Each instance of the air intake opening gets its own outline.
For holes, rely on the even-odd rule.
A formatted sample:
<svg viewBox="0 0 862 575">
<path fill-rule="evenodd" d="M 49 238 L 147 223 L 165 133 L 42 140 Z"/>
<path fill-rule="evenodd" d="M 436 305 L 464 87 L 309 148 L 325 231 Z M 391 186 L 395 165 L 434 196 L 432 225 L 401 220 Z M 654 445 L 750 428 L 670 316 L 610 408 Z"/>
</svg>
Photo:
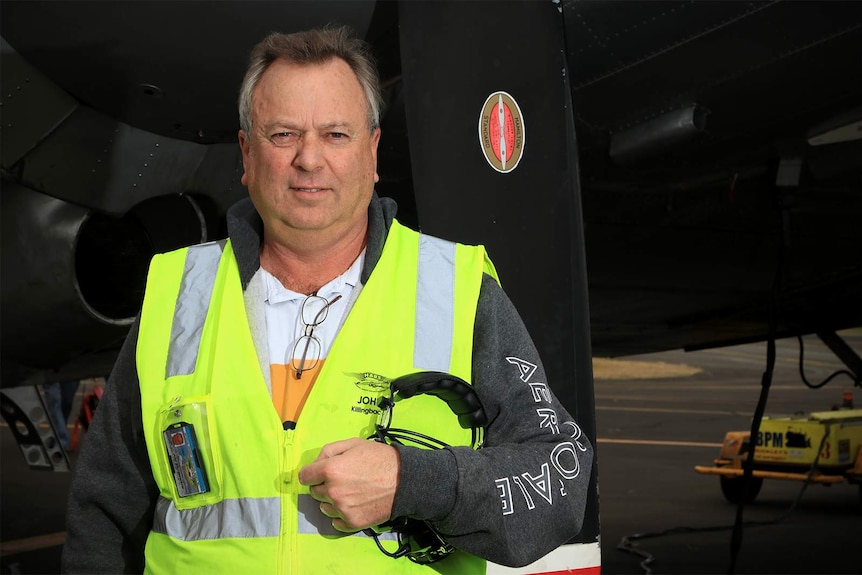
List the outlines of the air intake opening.
<svg viewBox="0 0 862 575">
<path fill-rule="evenodd" d="M 78 235 L 75 253 L 75 270 L 78 287 L 84 302 L 97 314 L 114 321 L 132 318 L 136 316 L 142 304 L 149 262 L 155 254 L 198 243 L 207 239 L 207 229 L 201 210 L 193 199 L 185 194 L 152 198 L 137 205 L 120 218 L 93 212 L 82 225 Z"/>
</svg>

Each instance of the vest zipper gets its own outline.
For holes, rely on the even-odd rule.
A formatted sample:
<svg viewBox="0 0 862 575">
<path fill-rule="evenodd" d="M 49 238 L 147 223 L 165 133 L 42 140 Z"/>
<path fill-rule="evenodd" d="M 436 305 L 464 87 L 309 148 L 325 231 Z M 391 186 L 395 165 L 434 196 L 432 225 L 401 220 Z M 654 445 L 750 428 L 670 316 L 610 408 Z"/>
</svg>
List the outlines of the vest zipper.
<svg viewBox="0 0 862 575">
<path fill-rule="evenodd" d="M 298 472 L 293 448 L 295 430 L 290 429 L 283 431 L 281 451 L 281 467 L 284 484 L 281 493 L 281 536 L 279 540 L 279 551 L 278 574 L 298 574 L 297 546 L 298 530 Z"/>
</svg>

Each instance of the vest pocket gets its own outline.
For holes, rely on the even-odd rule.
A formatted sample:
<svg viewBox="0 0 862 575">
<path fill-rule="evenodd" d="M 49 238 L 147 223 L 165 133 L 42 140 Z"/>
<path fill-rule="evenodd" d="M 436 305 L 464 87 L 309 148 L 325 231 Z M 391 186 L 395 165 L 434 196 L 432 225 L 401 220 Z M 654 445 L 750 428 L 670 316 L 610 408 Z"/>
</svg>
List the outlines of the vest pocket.
<svg viewBox="0 0 862 575">
<path fill-rule="evenodd" d="M 214 431 L 210 396 L 184 397 L 179 396 L 161 410 L 157 419 L 157 436 L 160 440 L 160 486 L 164 494 L 166 488 L 177 509 L 187 509 L 217 502 L 223 499 L 221 484 L 221 459 Z"/>
</svg>

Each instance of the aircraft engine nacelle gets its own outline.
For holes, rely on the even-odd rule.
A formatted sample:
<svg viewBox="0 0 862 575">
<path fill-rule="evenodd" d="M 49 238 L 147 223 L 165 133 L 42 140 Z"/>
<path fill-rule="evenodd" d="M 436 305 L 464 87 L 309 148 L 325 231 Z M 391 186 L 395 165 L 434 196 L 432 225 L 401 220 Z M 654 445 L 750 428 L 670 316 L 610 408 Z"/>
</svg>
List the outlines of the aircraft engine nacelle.
<svg viewBox="0 0 862 575">
<path fill-rule="evenodd" d="M 141 305 L 149 261 L 153 254 L 206 240 L 208 235 L 205 218 L 197 202 L 189 195 L 159 196 L 142 201 L 121 217 L 115 217 L 34 191 L 20 184 L 4 180 L 0 203 L 2 218 L 2 302 L 0 308 L 3 386 L 108 375 L 117 351 Z"/>
</svg>

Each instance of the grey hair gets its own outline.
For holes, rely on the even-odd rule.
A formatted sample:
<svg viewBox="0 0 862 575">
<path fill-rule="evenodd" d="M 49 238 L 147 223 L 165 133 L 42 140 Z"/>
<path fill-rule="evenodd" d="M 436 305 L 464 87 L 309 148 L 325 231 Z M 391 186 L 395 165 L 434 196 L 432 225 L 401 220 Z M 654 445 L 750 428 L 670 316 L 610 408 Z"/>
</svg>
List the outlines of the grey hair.
<svg viewBox="0 0 862 575">
<path fill-rule="evenodd" d="M 367 114 L 370 132 L 379 127 L 382 104 L 382 96 L 378 72 L 375 61 L 368 44 L 355 36 L 348 26 L 315 29 L 289 34 L 271 33 L 255 46 L 251 53 L 248 67 L 240 89 L 238 104 L 241 129 L 248 135 L 252 129 L 252 95 L 263 74 L 272 63 L 280 59 L 295 64 L 322 64 L 338 57 L 348 64 L 365 92 L 368 108 Z"/>
</svg>

